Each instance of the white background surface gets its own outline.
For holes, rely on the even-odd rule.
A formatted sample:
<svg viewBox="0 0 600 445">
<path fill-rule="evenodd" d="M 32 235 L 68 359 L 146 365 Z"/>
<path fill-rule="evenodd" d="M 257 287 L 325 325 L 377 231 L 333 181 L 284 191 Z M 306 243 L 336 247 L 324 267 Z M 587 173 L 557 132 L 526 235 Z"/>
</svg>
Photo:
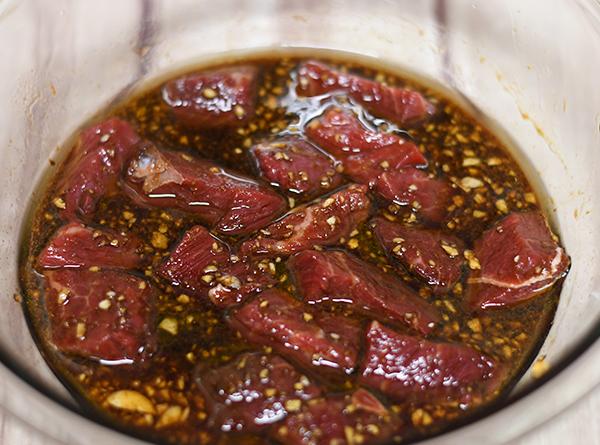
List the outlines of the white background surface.
<svg viewBox="0 0 600 445">
<path fill-rule="evenodd" d="M 517 440 L 507 445 L 600 445 L 600 388 L 597 388 L 594 392 L 578 402 L 568 410 L 537 429 Z M 67 445 L 55 441 L 34 430 L 25 423 L 0 409 L 0 445 Z M 470 444 L 452 444 L 447 445 L 472 445 Z"/>
</svg>

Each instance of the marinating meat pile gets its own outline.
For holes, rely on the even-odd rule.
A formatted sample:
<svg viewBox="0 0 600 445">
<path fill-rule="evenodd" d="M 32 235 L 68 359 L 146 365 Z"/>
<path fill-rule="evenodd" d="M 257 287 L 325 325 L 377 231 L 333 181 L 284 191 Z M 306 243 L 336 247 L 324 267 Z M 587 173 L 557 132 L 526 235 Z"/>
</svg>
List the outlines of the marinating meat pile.
<svg viewBox="0 0 600 445">
<path fill-rule="evenodd" d="M 268 440 L 297 445 L 389 444 L 436 431 L 500 396 L 524 361 L 526 336 L 544 327 L 523 311 L 548 311 L 543 302 L 569 270 L 569 258 L 548 225 L 525 181 L 506 155 L 478 157 L 488 146 L 474 136 L 461 147 L 459 133 L 445 126 L 452 110 L 435 96 L 357 70 L 313 60 L 300 60 L 262 69 L 260 63 L 238 64 L 186 74 L 163 84 L 152 106 L 119 113 L 83 130 L 49 193 L 49 203 L 40 213 L 47 220 L 29 259 L 38 284 L 47 347 L 58 355 L 93 404 L 160 440 L 190 443 L 258 443 Z M 149 112 L 162 116 L 161 137 L 148 118 Z M 504 162 L 508 166 L 495 181 L 485 173 Z M 260 125 L 277 121 L 276 132 Z"/>
</svg>

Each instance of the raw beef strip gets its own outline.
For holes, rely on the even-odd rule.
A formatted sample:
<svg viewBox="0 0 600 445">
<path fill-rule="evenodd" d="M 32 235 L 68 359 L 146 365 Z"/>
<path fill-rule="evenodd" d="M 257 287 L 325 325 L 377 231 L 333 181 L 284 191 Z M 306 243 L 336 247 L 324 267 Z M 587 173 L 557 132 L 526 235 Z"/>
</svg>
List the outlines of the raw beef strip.
<svg viewBox="0 0 600 445">
<path fill-rule="evenodd" d="M 461 277 L 464 260 L 463 252 L 465 247 L 463 241 L 453 235 L 447 234 L 439 230 L 410 226 L 391 222 L 379 216 L 372 221 L 375 235 L 387 253 L 389 257 L 400 262 L 407 270 L 415 274 L 426 283 L 434 287 L 434 291 L 447 292 Z"/>
<path fill-rule="evenodd" d="M 296 300 L 288 294 L 278 289 L 268 289 L 253 300 L 234 310 L 228 318 L 231 325 L 243 336 L 251 342 L 271 347 L 278 353 L 308 370 L 320 374 L 342 375 L 349 374 L 354 370 L 358 353 L 359 326 L 352 320 L 344 317 L 327 314 L 322 315 L 308 306 Z"/>
<path fill-rule="evenodd" d="M 155 290 L 144 280 L 120 271 L 58 269 L 45 272 L 46 284 L 45 304 L 49 315 L 51 341 L 61 352 L 77 355 L 96 360 L 108 361 L 123 364 L 140 361 L 152 351 L 154 343 L 153 329 Z"/>
<path fill-rule="evenodd" d="M 355 75 L 344 73 L 333 69 L 324 64 L 314 61 L 309 61 L 302 63 L 298 69 L 298 79 L 297 94 L 304 96 L 313 96 L 333 92 L 340 92 L 345 93 L 358 102 L 374 115 L 391 121 L 400 125 L 411 125 L 419 123 L 431 117 L 435 111 L 434 106 L 425 99 L 420 93 L 405 88 L 393 87 Z"/>
<path fill-rule="evenodd" d="M 385 172 L 377 179 L 374 190 L 384 198 L 401 206 L 410 206 L 427 221 L 439 223 L 445 219 L 453 190 L 449 183 L 441 179 L 431 178 L 426 172 L 413 168 L 406 168 L 395 171 Z"/>
<path fill-rule="evenodd" d="M 133 236 L 121 234 L 105 229 L 96 229 L 77 222 L 71 222 L 59 228 L 38 256 L 38 267 L 51 269 L 64 267 L 73 268 L 88 268 L 94 266 L 105 268 L 115 268 L 132 269 L 139 268 L 143 262 L 141 243 L 139 239 Z"/>
<path fill-rule="evenodd" d="M 219 368 L 202 371 L 196 380 L 205 399 L 210 417 L 207 424 L 224 432 L 256 432 L 285 418 L 289 410 L 293 412 L 297 411 L 296 406 L 321 394 L 321 389 L 279 356 L 256 353 L 245 353 L 226 365 Z"/>
<path fill-rule="evenodd" d="M 251 152 L 262 176 L 273 185 L 278 187 L 289 195 L 305 198 L 313 198 L 336 188 L 342 183 L 342 176 L 336 171 L 337 163 L 334 159 L 310 143 L 298 137 L 288 137 L 269 142 L 263 142 L 252 147 Z"/>
<path fill-rule="evenodd" d="M 163 263 L 158 270 L 158 275 L 167 280 L 173 285 L 185 287 L 194 295 L 202 297 L 208 296 L 215 305 L 223 308 L 238 304 L 250 295 L 261 291 L 276 284 L 276 279 L 268 272 L 266 267 L 261 269 L 258 265 L 247 260 L 242 260 L 231 254 L 229 247 L 223 242 L 212 235 L 203 226 L 194 226 L 184 234 L 183 238 Z"/>
<path fill-rule="evenodd" d="M 349 305 L 353 310 L 384 321 L 400 322 L 426 334 L 430 332 L 439 318 L 437 311 L 422 299 L 396 276 L 385 273 L 376 267 L 342 251 L 317 251 L 305 250 L 288 259 L 288 266 L 305 301 L 311 304 L 330 302 Z"/>
<path fill-rule="evenodd" d="M 559 246 L 556 239 L 550 230 L 543 215 L 537 211 L 512 213 L 484 232 L 474 245 L 474 255 L 480 265 L 479 269 L 472 270 L 468 279 L 467 300 L 471 308 L 483 309 L 513 305 L 531 298 L 547 290 L 567 273 L 570 261 L 563 248 Z"/>
<path fill-rule="evenodd" d="M 280 426 L 273 426 L 271 436 L 285 445 L 353 445 L 357 444 L 368 445 L 390 443 L 391 438 L 402 431 L 403 424 L 398 415 L 386 409 L 377 398 L 364 389 L 359 389 L 353 393 L 337 395 L 314 399 L 304 403 L 298 413 L 290 414 Z"/>
<path fill-rule="evenodd" d="M 130 158 L 135 155 L 140 138 L 130 124 L 118 118 L 111 118 L 101 123 L 90 127 L 81 132 L 77 145 L 69 154 L 57 185 L 59 195 L 54 202 L 67 219 L 75 219 L 79 217 L 90 217 L 95 210 L 98 202 L 102 197 L 116 191 L 121 172 Z"/>
<path fill-rule="evenodd" d="M 338 244 L 342 238 L 347 238 L 354 229 L 368 218 L 371 204 L 367 194 L 367 186 L 351 185 L 315 202 L 296 208 L 281 219 L 261 230 L 259 234 L 243 243 L 240 249 L 241 255 L 289 255 L 298 251 L 316 246 L 328 246 Z"/>
<path fill-rule="evenodd" d="M 387 171 L 392 171 L 409 166 L 427 166 L 427 160 L 414 143 L 404 139 L 396 134 L 373 131 L 365 127 L 351 111 L 347 111 L 336 108 L 329 108 L 323 116 L 310 122 L 305 131 L 308 137 L 315 143 L 330 153 L 343 163 L 344 173 L 354 181 L 373 186 L 378 176 Z"/>
<path fill-rule="evenodd" d="M 249 233 L 267 224 L 282 212 L 286 205 L 283 198 L 268 188 L 248 178 L 236 175 L 219 167 L 210 161 L 194 158 L 184 153 L 160 150 L 148 142 L 138 156 L 130 162 L 127 174 L 125 191 L 136 203 L 143 205 L 177 209 L 197 216 L 204 222 L 213 226 L 220 232 L 233 235 Z"/>
<path fill-rule="evenodd" d="M 439 343 L 394 332 L 374 321 L 368 330 L 366 352 L 362 361 L 359 382 L 392 398 L 401 401 L 411 401 L 419 403 L 434 403 L 457 402 L 467 404 L 476 404 L 494 393 L 498 388 L 503 370 L 494 360 L 471 348 L 461 344 Z"/>
<path fill-rule="evenodd" d="M 188 127 L 196 129 L 210 129 L 236 126 L 245 124 L 255 113 L 256 89 L 258 70 L 251 66 L 241 66 L 239 67 L 222 69 L 206 72 L 188 74 L 167 82 L 162 89 L 163 100 L 169 108 L 176 120 Z"/>
</svg>

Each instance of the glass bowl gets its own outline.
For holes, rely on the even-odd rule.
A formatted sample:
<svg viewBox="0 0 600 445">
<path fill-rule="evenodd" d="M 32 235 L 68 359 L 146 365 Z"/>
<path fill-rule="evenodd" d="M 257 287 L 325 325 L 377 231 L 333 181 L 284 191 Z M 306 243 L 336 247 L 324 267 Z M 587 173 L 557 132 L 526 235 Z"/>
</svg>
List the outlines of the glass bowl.
<svg viewBox="0 0 600 445">
<path fill-rule="evenodd" d="M 0 137 L 0 246 L 0 288 L 3 292 L 0 301 L 0 405 L 48 435 L 71 444 L 140 443 L 85 417 L 42 359 L 29 332 L 19 300 L 18 261 L 23 222 L 51 160 L 60 160 L 64 153 L 59 147 L 77 128 L 100 109 L 168 73 L 198 62 L 251 51 L 293 51 L 302 48 L 345 51 L 427 79 L 458 97 L 465 107 L 485 118 L 512 147 L 541 196 L 574 263 L 565 284 L 553 326 L 538 356 L 550 370 L 541 378 L 533 379 L 531 371 L 525 374 L 506 402 L 487 416 L 425 442 L 429 444 L 458 443 L 501 444 L 537 426 L 600 384 L 600 273 L 600 187 L 600 87 L 600 4 L 595 0 L 500 1 L 478 0 L 369 0 L 255 0 L 151 0 L 127 1 L 58 0 L 51 2 L 28 0 L 0 0 Z"/>
</svg>

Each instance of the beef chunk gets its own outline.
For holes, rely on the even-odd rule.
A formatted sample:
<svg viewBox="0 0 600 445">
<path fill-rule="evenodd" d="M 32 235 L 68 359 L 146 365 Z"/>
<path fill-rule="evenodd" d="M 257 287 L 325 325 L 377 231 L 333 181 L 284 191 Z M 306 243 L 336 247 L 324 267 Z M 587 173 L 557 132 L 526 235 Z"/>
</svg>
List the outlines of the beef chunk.
<svg viewBox="0 0 600 445">
<path fill-rule="evenodd" d="M 481 267 L 472 270 L 468 279 L 467 300 L 471 308 L 483 309 L 513 305 L 531 298 L 547 290 L 567 273 L 570 261 L 563 248 L 559 246 L 554 236 L 550 230 L 543 215 L 536 211 L 512 213 L 484 232 L 474 245 L 474 255 Z"/>
<path fill-rule="evenodd" d="M 371 323 L 367 336 L 367 349 L 361 365 L 360 383 L 377 390 L 394 399 L 422 403 L 436 403 L 455 402 L 467 404 L 478 404 L 497 390 L 500 382 L 503 369 L 495 361 L 479 352 L 464 345 L 448 343 L 438 343 L 410 336 L 399 334 L 375 322 Z"/>
<path fill-rule="evenodd" d="M 170 81 L 165 84 L 162 90 L 163 101 L 166 103 L 176 120 L 186 126 L 195 129 L 211 129 L 244 125 L 255 113 L 256 89 L 258 70 L 251 66 L 241 66 L 239 67 L 222 69 L 206 72 L 188 74 Z"/>
<path fill-rule="evenodd" d="M 358 185 L 350 185 L 336 192 L 313 203 L 296 208 L 281 219 L 262 230 L 260 234 L 244 242 L 240 249 L 241 254 L 258 256 L 263 255 L 282 255 L 286 256 L 298 251 L 315 246 L 328 246 L 337 244 L 343 238 L 347 238 L 356 227 L 367 219 L 371 206 L 366 187 Z"/>
<path fill-rule="evenodd" d="M 184 234 L 183 238 L 163 263 L 158 270 L 158 275 L 169 281 L 172 285 L 184 287 L 197 296 L 204 297 L 208 296 L 215 305 L 225 308 L 239 303 L 249 296 L 275 284 L 277 280 L 268 272 L 267 268 L 246 259 L 242 260 L 231 254 L 229 246 L 209 233 L 203 226 L 194 226 Z"/>
<path fill-rule="evenodd" d="M 105 229 L 95 229 L 76 222 L 71 222 L 59 228 L 38 256 L 38 267 L 51 269 L 64 267 L 73 268 L 88 268 L 94 266 L 105 268 L 118 268 L 131 269 L 140 267 L 143 262 L 141 243 L 139 239 L 133 236 L 121 234 Z"/>
<path fill-rule="evenodd" d="M 227 432 L 256 432 L 283 419 L 288 413 L 297 411 L 297 405 L 321 395 L 321 389 L 279 356 L 256 353 L 245 353 L 225 366 L 201 372 L 196 380 L 205 399 L 210 416 L 208 422 L 211 426 Z"/>
<path fill-rule="evenodd" d="M 136 132 L 130 124 L 118 118 L 111 118 L 101 123 L 90 127 L 82 131 L 76 146 L 69 154 L 57 185 L 60 201 L 55 201 L 65 218 L 71 219 L 91 217 L 99 200 L 104 196 L 116 191 L 120 175 L 127 162 L 137 151 L 137 145 L 140 139 Z"/>
<path fill-rule="evenodd" d="M 321 63 L 314 61 L 302 63 L 298 70 L 298 80 L 297 93 L 302 96 L 313 96 L 333 92 L 340 92 L 346 94 L 359 103 L 375 116 L 387 119 L 399 125 L 412 125 L 422 122 L 434 114 L 435 108 L 420 93 L 405 88 L 393 87 L 358 76 L 337 71 Z"/>
<path fill-rule="evenodd" d="M 413 168 L 405 168 L 400 170 L 385 172 L 377 179 L 374 190 L 385 199 L 401 206 L 411 206 L 416 213 L 429 222 L 440 223 L 445 219 L 453 190 L 449 183 L 441 179 L 431 178 L 426 172 Z"/>
<path fill-rule="evenodd" d="M 229 323 L 251 342 L 271 347 L 281 355 L 316 373 L 327 373 L 334 376 L 352 373 L 356 363 L 358 350 L 359 327 L 353 320 L 330 314 L 321 314 L 296 300 L 288 294 L 278 289 L 268 289 L 253 300 L 234 310 L 229 317 Z"/>
<path fill-rule="evenodd" d="M 372 223 L 375 235 L 391 259 L 399 261 L 407 270 L 415 274 L 422 280 L 433 287 L 435 291 L 444 292 L 448 291 L 461 277 L 464 260 L 463 254 L 465 246 L 462 240 L 454 236 L 438 230 L 419 227 L 408 226 L 391 222 L 378 216 Z"/>
<path fill-rule="evenodd" d="M 66 268 L 43 273 L 46 279 L 45 303 L 49 316 L 51 341 L 62 352 L 96 360 L 115 362 L 123 364 L 140 361 L 151 352 L 154 344 L 153 325 L 153 305 L 156 292 L 146 281 L 120 271 L 107 271 L 75 270 Z"/>
<path fill-rule="evenodd" d="M 248 178 L 236 175 L 221 168 L 209 161 L 193 158 L 187 154 L 168 151 L 160 151 L 148 142 L 138 156 L 130 163 L 127 174 L 125 191 L 137 204 L 177 209 L 194 215 L 207 224 L 214 225 L 216 230 L 230 235 L 249 233 L 265 225 L 282 212 L 286 205 L 284 199 L 268 188 Z"/>
<path fill-rule="evenodd" d="M 252 147 L 251 152 L 262 175 L 267 181 L 283 190 L 289 195 L 298 196 L 304 199 L 315 197 L 338 187 L 342 182 L 342 177 L 336 170 L 337 162 L 331 157 L 307 141 L 296 137 L 288 137 L 269 142 L 261 143 Z"/>
<path fill-rule="evenodd" d="M 299 253 L 288 260 L 288 265 L 305 301 L 311 304 L 326 302 L 350 305 L 352 310 L 382 320 L 402 323 L 424 333 L 430 332 L 439 318 L 437 311 L 423 300 L 399 279 L 393 275 L 384 273 L 375 266 L 365 262 L 343 251 L 312 251 L 308 250 Z"/>
<path fill-rule="evenodd" d="M 410 166 L 427 166 L 427 160 L 413 143 L 395 134 L 374 131 L 366 128 L 352 112 L 330 107 L 323 116 L 310 122 L 306 129 L 306 134 L 311 140 L 343 162 L 344 173 L 354 181 L 373 186 L 378 176 L 387 171 L 394 171 L 400 168 Z"/>
<path fill-rule="evenodd" d="M 303 403 L 299 412 L 289 415 L 281 425 L 273 427 L 271 436 L 287 445 L 352 445 L 357 444 L 370 445 L 388 443 L 393 436 L 402 430 L 402 422 L 398 415 L 386 409 L 377 398 L 364 389 L 359 389 L 353 393 L 336 395 L 319 398 Z"/>
</svg>

